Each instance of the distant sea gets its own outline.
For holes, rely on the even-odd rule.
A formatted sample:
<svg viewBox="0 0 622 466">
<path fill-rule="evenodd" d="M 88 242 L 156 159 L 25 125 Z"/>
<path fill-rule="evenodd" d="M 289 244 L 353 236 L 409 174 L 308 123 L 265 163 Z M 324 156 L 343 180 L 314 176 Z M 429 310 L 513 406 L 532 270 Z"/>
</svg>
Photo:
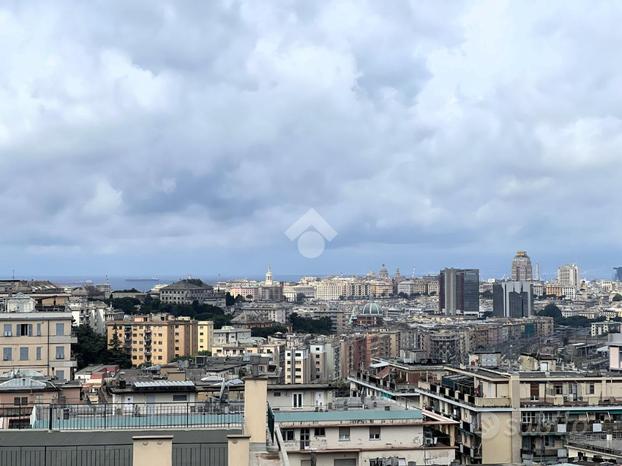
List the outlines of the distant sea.
<svg viewBox="0 0 622 466">
<path fill-rule="evenodd" d="M 153 288 L 156 284 L 169 284 L 187 277 L 188 276 L 161 276 L 159 275 L 135 277 L 109 276 L 98 276 L 93 276 L 16 276 L 15 279 L 30 280 L 48 280 L 55 284 L 63 286 L 80 286 L 86 284 L 102 284 L 106 283 L 110 284 L 113 290 L 136 289 L 140 291 L 148 291 Z M 224 281 L 245 278 L 251 280 L 263 280 L 264 276 L 232 277 L 208 276 L 192 276 L 192 278 L 198 278 L 207 283 L 214 283 L 218 281 Z M 281 277 L 274 277 L 275 280 L 288 281 L 296 281 L 300 279 L 300 276 L 289 275 Z"/>
</svg>

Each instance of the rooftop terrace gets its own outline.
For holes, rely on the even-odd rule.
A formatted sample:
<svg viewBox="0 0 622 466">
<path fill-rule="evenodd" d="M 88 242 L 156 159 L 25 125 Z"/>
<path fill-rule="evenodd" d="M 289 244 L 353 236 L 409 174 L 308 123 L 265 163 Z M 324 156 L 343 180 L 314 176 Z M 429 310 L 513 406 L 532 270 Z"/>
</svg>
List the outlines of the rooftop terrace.
<svg viewBox="0 0 622 466">
<path fill-rule="evenodd" d="M 30 416 L 29 428 L 60 431 L 75 430 L 91 431 L 96 430 L 119 430 L 177 428 L 190 429 L 196 428 L 205 429 L 240 429 L 243 423 L 244 404 L 240 402 L 221 403 L 217 402 L 170 402 L 168 403 L 126 403 L 91 405 L 50 405 L 40 404 L 33 407 Z"/>
</svg>

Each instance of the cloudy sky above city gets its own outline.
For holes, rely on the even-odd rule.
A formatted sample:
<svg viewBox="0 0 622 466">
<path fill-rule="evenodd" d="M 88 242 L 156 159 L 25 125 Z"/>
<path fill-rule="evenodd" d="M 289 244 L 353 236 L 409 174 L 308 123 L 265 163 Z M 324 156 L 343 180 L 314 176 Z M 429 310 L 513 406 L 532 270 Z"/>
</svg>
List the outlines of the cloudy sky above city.
<svg viewBox="0 0 622 466">
<path fill-rule="evenodd" d="M 364 273 L 384 263 L 407 274 L 433 272 L 444 266 L 480 267 L 483 277 L 507 274 L 516 249 L 526 249 L 549 275 L 560 263 L 578 262 L 589 276 L 609 277 L 613 265 L 622 265 L 622 220 L 617 192 L 622 172 L 622 68 L 618 46 L 622 40 L 622 3 L 611 1 L 468 1 L 198 1 L 14 1 L 0 3 L 0 213 L 0 276 L 89 275 L 257 275 L 271 263 L 277 280 L 280 274 Z M 284 231 L 312 207 L 338 232 L 319 259 L 304 259 Z"/>
</svg>

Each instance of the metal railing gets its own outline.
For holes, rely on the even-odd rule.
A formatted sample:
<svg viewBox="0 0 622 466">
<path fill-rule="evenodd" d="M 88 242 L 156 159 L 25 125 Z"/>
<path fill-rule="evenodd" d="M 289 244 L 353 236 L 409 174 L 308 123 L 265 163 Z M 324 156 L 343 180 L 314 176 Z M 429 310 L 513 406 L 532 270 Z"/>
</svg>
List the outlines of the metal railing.
<svg viewBox="0 0 622 466">
<path fill-rule="evenodd" d="M 238 429 L 242 427 L 244 412 L 244 402 L 170 402 L 166 403 L 127 403 L 87 405 L 79 404 L 56 405 L 52 404 L 36 404 L 29 414 L 29 423 L 26 428 L 64 431 L 81 430 L 124 430 L 174 428 L 229 429 Z M 15 424 L 24 428 L 23 423 Z"/>
<path fill-rule="evenodd" d="M 100 464 L 112 466 L 132 466 L 132 444 L 114 444 L 112 445 L 74 445 L 52 446 L 0 446 L 0 466 L 26 465 L 31 466 L 86 466 Z"/>
</svg>

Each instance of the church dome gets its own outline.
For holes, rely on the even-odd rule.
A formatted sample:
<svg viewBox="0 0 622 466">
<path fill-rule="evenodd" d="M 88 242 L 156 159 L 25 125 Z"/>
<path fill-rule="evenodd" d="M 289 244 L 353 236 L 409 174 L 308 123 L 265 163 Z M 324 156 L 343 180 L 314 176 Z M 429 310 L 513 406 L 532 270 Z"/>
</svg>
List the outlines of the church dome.
<svg viewBox="0 0 622 466">
<path fill-rule="evenodd" d="M 363 307 L 360 314 L 367 315 L 383 315 L 382 310 L 380 306 L 376 303 L 368 303 L 363 306 Z"/>
</svg>

